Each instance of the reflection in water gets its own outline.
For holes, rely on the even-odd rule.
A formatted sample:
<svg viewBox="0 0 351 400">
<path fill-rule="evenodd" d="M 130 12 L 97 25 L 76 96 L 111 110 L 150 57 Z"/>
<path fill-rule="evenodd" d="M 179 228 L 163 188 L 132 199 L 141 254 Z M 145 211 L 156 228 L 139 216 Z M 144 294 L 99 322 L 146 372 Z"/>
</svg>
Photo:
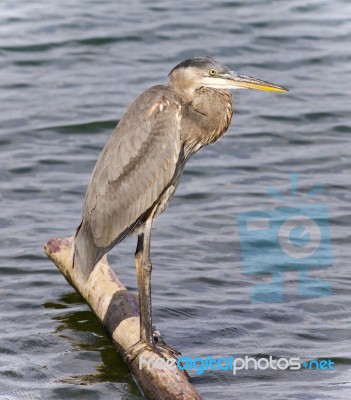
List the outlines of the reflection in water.
<svg viewBox="0 0 351 400">
<path fill-rule="evenodd" d="M 111 341 L 95 316 L 88 308 L 82 297 L 76 293 L 63 294 L 56 302 L 47 302 L 43 305 L 46 309 L 65 310 L 65 312 L 54 316 L 53 320 L 57 321 L 56 330 L 57 336 L 66 340 L 71 344 L 72 351 L 77 353 L 77 360 L 81 360 L 82 363 L 88 363 L 91 361 L 94 366 L 96 361 L 101 359 L 100 363 L 96 365 L 96 371 L 90 374 L 74 375 L 60 379 L 61 382 L 80 384 L 93 384 L 101 382 L 119 382 L 126 383 L 126 376 L 129 372 L 122 359 L 116 351 Z M 127 381 L 135 393 L 138 393 L 134 382 L 131 376 Z M 68 370 L 69 365 L 66 365 Z"/>
</svg>

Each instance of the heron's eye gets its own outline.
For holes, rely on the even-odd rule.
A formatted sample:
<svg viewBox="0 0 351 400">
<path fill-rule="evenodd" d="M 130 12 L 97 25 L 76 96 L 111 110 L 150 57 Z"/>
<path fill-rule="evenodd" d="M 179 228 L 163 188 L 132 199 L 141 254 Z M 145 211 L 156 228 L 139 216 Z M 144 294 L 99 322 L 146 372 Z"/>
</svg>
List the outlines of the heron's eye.
<svg viewBox="0 0 351 400">
<path fill-rule="evenodd" d="M 217 75 L 217 71 L 214 69 L 210 69 L 208 72 L 210 76 L 214 76 Z"/>
</svg>

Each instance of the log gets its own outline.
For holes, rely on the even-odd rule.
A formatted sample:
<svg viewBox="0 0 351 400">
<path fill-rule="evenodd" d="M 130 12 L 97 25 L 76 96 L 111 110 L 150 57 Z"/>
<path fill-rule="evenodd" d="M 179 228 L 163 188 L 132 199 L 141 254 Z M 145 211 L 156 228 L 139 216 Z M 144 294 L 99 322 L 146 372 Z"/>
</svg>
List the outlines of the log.
<svg viewBox="0 0 351 400">
<path fill-rule="evenodd" d="M 158 400 L 171 400 L 175 399 L 196 400 L 201 398 L 190 383 L 186 371 L 178 369 L 174 364 L 171 368 L 160 367 L 155 360 L 162 360 L 157 352 L 146 349 L 134 358 L 125 356 L 127 351 L 140 340 L 139 306 L 135 296 L 127 290 L 109 266 L 106 256 L 96 265 L 87 282 L 81 286 L 75 279 L 72 267 L 72 249 L 73 237 L 68 238 L 52 238 L 45 244 L 44 249 L 46 254 L 73 287 L 85 300 L 102 324 L 111 338 L 117 350 L 121 354 L 143 394 L 148 398 Z M 174 359 L 174 354 L 167 353 L 169 357 Z M 161 337 L 159 342 L 164 343 Z"/>
</svg>

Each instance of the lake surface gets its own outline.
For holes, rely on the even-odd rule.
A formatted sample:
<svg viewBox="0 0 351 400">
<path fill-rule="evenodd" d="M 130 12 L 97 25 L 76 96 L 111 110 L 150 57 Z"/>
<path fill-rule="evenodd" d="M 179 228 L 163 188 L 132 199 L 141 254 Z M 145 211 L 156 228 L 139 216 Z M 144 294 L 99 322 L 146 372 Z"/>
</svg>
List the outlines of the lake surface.
<svg viewBox="0 0 351 400">
<path fill-rule="evenodd" d="M 142 397 L 129 372 L 87 305 L 74 291 L 43 253 L 43 244 L 51 237 L 71 235 L 79 224 L 85 191 L 94 163 L 117 121 L 137 95 L 152 85 L 167 82 L 167 74 L 180 60 L 199 55 L 210 55 L 234 70 L 288 87 L 287 95 L 242 90 L 234 92 L 235 114 L 230 130 L 220 142 L 201 151 L 190 160 L 175 196 L 166 212 L 155 222 L 152 246 L 153 264 L 153 302 L 154 322 L 170 344 L 190 357 L 297 357 L 303 362 L 327 360 L 334 362 L 334 370 L 276 370 L 222 371 L 190 372 L 194 386 L 207 399 L 351 399 L 350 368 L 350 222 L 351 141 L 349 77 L 351 73 L 351 3 L 346 0 L 234 1 L 202 2 L 176 1 L 62 1 L 58 2 L 13 0 L 0 2 L 0 259 L 0 399 L 138 399 Z M 283 289 L 284 299 L 257 301 L 252 291 L 272 280 L 274 253 L 271 242 L 253 248 L 258 263 L 267 269 L 250 275 L 246 266 L 239 220 L 247 212 L 265 210 L 270 216 L 280 207 L 291 207 L 291 178 L 299 177 L 295 199 L 312 207 L 319 203 L 325 208 L 319 219 L 324 225 L 321 241 L 330 236 L 326 257 L 305 260 L 312 279 L 321 280 L 328 285 L 314 298 L 308 288 L 299 294 L 299 283 L 307 283 L 297 271 L 281 265 L 284 281 L 274 288 Z M 135 238 L 128 239 L 111 252 L 110 262 L 126 286 L 136 294 L 134 259 Z M 285 200 L 266 192 L 267 188 L 275 188 Z M 325 189 L 306 196 L 317 185 Z"/>
</svg>

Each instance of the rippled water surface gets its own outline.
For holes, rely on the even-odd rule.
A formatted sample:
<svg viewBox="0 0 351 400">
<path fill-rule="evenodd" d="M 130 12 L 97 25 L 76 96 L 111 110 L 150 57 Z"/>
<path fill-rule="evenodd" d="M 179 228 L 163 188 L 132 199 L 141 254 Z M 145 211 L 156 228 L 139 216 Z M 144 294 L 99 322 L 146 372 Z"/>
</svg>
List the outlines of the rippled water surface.
<svg viewBox="0 0 351 400">
<path fill-rule="evenodd" d="M 235 70 L 289 87 L 291 91 L 287 94 L 241 91 L 235 93 L 235 116 L 227 135 L 216 145 L 204 149 L 189 162 L 176 195 L 167 211 L 155 223 L 153 241 L 153 299 L 154 321 L 170 343 L 190 357 L 253 356 L 300 357 L 302 361 L 328 358 L 335 362 L 334 371 L 241 371 L 234 377 L 230 371 L 207 371 L 201 375 L 191 372 L 193 385 L 207 399 L 351 399 L 350 372 L 350 208 L 351 144 L 349 76 L 351 72 L 351 6 L 348 0 L 230 1 L 202 2 L 176 1 L 26 1 L 15 0 L 0 2 L 0 255 L 1 259 L 0 282 L 0 399 L 134 399 L 142 397 L 131 376 L 89 308 L 67 283 L 43 253 L 43 243 L 51 237 L 71 235 L 79 223 L 86 186 L 99 153 L 116 123 L 132 100 L 142 91 L 152 85 L 166 82 L 169 70 L 182 59 L 198 55 L 211 55 Z M 321 297 L 299 296 L 296 291 L 299 277 L 296 271 L 284 272 L 285 299 L 280 302 L 254 302 L 249 292 L 256 284 L 269 282 L 271 275 L 247 275 L 244 270 L 239 237 L 238 216 L 243 212 L 273 209 L 287 204 L 266 192 L 272 186 L 289 199 L 291 174 L 299 174 L 297 197 L 304 204 L 322 203 L 327 207 L 333 262 L 325 268 L 312 268 L 311 277 L 329 282 L 333 295 Z M 131 237 L 111 252 L 111 263 L 129 289 L 137 292 L 133 258 L 135 239 Z M 325 189 L 309 199 L 303 196 L 319 183 Z M 262 260 L 269 249 L 262 248 Z"/>
</svg>

